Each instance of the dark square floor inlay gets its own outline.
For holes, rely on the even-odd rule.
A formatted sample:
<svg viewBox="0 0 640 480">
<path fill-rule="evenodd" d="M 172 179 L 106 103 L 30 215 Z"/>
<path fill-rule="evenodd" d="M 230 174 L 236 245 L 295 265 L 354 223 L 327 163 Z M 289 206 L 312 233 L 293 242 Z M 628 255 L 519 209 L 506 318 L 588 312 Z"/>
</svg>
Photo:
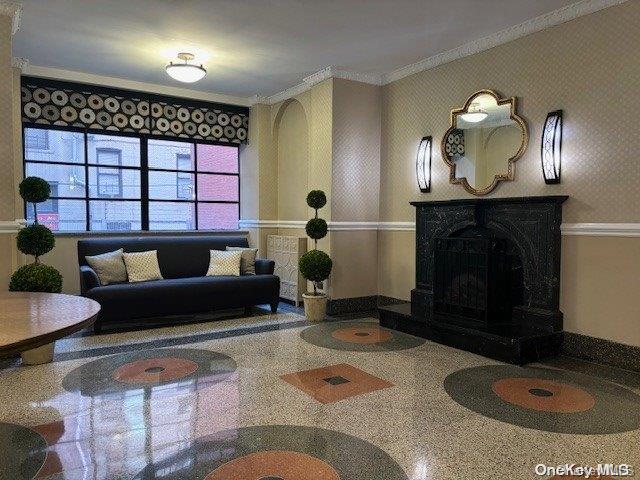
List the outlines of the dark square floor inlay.
<svg viewBox="0 0 640 480">
<path fill-rule="evenodd" d="M 349 380 L 341 376 L 331 376 L 333 377 L 329 377 L 322 379 L 326 382 L 332 385 L 338 385 L 342 384 L 349 383 Z"/>
<path fill-rule="evenodd" d="M 151 367 L 144 370 L 147 373 L 159 373 L 164 371 L 165 369 L 164 367 L 158 366 L 156 367 Z"/>
<path fill-rule="evenodd" d="M 537 388 L 533 388 L 529 390 L 529 393 L 535 396 L 542 397 L 548 397 L 553 396 L 552 392 L 548 390 Z"/>
</svg>

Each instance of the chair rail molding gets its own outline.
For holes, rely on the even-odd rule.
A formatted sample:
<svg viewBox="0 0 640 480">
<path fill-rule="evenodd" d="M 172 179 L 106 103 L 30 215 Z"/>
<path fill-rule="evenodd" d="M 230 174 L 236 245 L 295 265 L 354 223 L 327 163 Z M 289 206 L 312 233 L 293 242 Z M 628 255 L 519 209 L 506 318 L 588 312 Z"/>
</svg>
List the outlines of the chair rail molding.
<svg viewBox="0 0 640 480">
<path fill-rule="evenodd" d="M 640 237 L 640 223 L 562 223 L 561 228 L 562 236 L 603 236 L 626 237 Z M 415 221 L 387 221 L 373 222 L 351 221 L 328 221 L 328 231 L 356 231 L 360 230 L 391 231 L 415 231 Z M 307 222 L 303 220 L 266 220 L 244 219 L 239 221 L 240 228 L 277 229 L 295 228 L 304 229 Z"/>
<path fill-rule="evenodd" d="M 27 221 L 24 219 L 17 219 L 13 220 L 5 221 L 0 221 L 0 234 L 9 234 L 16 233 L 22 228 L 26 225 Z"/>
<path fill-rule="evenodd" d="M 640 237 L 640 223 L 563 223 L 561 226 L 562 235 L 569 236 L 602 236 L 625 237 Z"/>
</svg>

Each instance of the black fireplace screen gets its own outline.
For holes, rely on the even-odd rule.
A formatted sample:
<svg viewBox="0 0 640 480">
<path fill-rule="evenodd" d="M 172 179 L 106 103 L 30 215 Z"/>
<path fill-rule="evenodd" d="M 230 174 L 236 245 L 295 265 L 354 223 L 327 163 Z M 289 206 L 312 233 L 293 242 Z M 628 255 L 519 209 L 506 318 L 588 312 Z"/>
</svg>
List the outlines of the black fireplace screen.
<svg viewBox="0 0 640 480">
<path fill-rule="evenodd" d="M 470 324 L 488 327 L 492 325 L 508 323 L 511 317 L 511 289 L 510 281 L 511 261 L 507 251 L 507 244 L 504 239 L 473 237 L 448 237 L 437 239 L 435 252 L 434 313 L 438 319 L 455 323 Z"/>
</svg>

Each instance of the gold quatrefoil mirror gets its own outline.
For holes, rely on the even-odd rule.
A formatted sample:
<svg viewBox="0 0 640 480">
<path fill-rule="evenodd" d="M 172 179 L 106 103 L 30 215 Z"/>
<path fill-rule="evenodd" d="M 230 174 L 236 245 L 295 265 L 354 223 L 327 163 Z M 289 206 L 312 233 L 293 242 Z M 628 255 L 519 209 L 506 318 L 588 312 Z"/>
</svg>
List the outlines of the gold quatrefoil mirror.
<svg viewBox="0 0 640 480">
<path fill-rule="evenodd" d="M 502 98 L 493 90 L 482 90 L 473 94 L 462 107 L 451 111 L 450 127 L 444 135 L 441 146 L 443 159 L 450 168 L 450 184 L 460 184 L 469 192 L 475 195 L 485 195 L 491 192 L 500 181 L 514 181 L 515 161 L 523 155 L 528 143 L 528 135 L 526 123 L 517 113 L 516 97 Z"/>
</svg>

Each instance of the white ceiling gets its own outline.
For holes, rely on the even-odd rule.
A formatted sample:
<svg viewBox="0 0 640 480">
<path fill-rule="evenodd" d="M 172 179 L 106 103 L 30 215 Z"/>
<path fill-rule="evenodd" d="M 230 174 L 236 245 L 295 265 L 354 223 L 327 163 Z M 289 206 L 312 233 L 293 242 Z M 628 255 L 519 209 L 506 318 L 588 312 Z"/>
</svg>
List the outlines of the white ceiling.
<svg viewBox="0 0 640 480">
<path fill-rule="evenodd" d="M 22 0 L 24 9 L 20 29 L 14 37 L 13 56 L 27 58 L 31 65 L 56 68 L 174 87 L 186 87 L 198 90 L 246 97 L 258 94 L 268 96 L 297 84 L 305 77 L 329 65 L 360 72 L 382 74 L 470 42 L 575 2 L 575 0 Z M 207 78 L 195 84 L 181 84 L 165 75 L 164 66 L 180 51 L 192 51 L 208 70 Z"/>
</svg>

